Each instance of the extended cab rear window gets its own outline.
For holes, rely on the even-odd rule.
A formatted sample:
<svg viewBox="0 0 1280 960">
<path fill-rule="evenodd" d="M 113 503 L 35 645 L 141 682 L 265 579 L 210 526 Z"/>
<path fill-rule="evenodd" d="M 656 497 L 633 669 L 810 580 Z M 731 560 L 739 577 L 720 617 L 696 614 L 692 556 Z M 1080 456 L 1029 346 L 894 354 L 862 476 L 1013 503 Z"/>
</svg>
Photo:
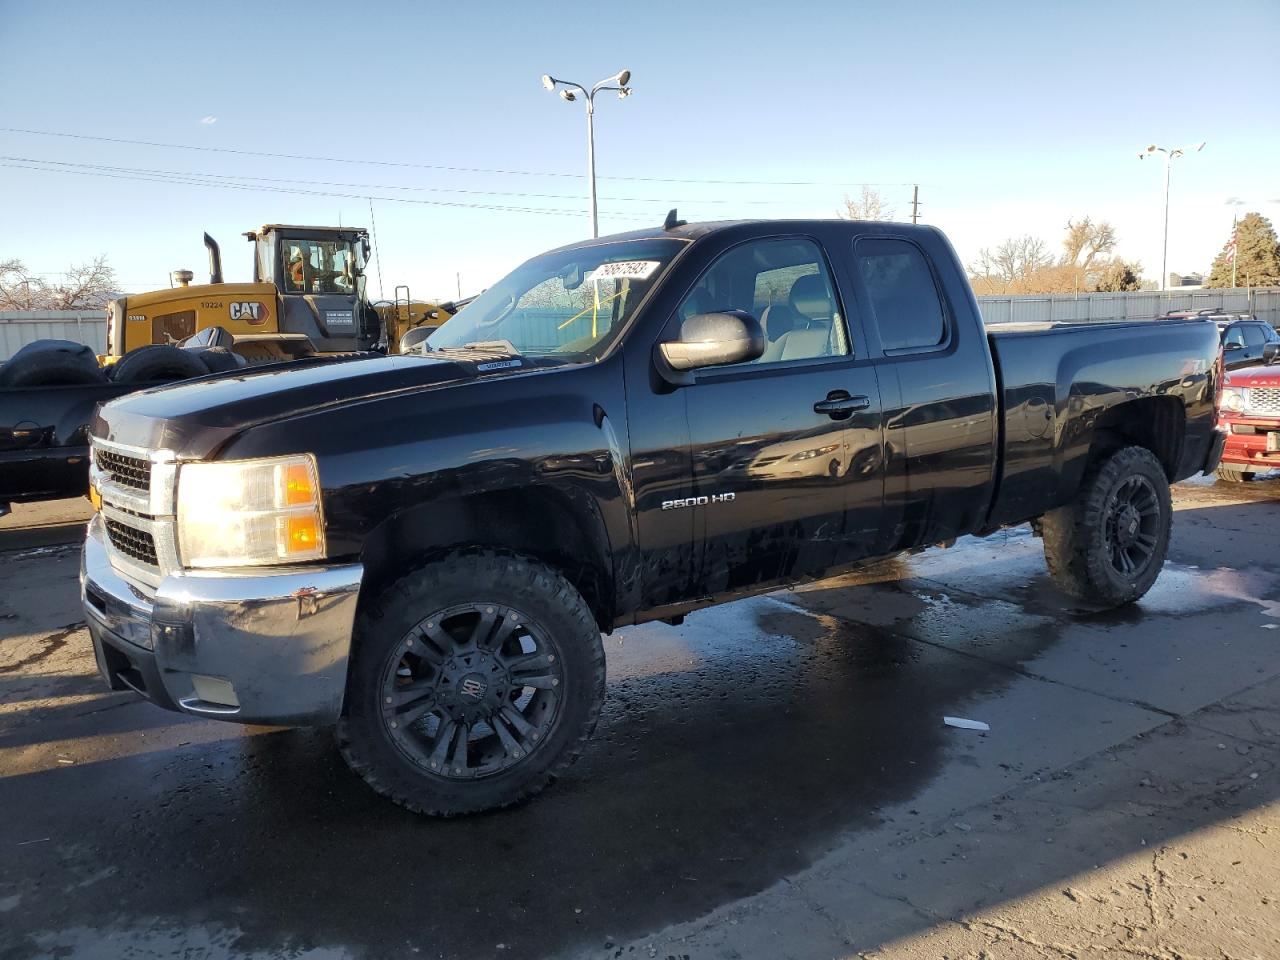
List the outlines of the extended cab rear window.
<svg viewBox="0 0 1280 960">
<path fill-rule="evenodd" d="M 945 314 L 932 272 L 921 250 L 909 241 L 883 238 L 860 238 L 855 245 L 857 268 L 871 304 L 874 319 L 884 351 L 905 351 L 936 348 L 947 340 Z"/>
</svg>

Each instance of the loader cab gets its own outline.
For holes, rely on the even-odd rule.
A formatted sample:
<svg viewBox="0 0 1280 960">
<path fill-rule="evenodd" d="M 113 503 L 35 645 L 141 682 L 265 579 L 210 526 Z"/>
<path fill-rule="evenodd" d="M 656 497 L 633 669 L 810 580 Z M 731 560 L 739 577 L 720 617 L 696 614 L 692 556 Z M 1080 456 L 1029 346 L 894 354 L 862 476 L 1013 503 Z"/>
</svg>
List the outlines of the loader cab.
<svg viewBox="0 0 1280 960">
<path fill-rule="evenodd" d="M 284 338 L 305 336 L 319 353 L 367 350 L 380 336 L 378 317 L 366 308 L 364 270 L 369 248 L 368 232 L 359 228 L 309 227 L 271 224 L 245 234 L 254 245 L 254 281 L 274 284 L 280 299 L 279 334 Z"/>
</svg>

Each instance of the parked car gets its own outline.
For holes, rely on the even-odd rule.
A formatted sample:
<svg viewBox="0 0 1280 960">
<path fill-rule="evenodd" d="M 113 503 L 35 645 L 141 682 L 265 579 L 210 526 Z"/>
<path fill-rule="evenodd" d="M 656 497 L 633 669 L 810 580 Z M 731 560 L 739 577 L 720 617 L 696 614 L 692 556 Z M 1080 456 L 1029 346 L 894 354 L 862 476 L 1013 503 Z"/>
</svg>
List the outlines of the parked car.
<svg viewBox="0 0 1280 960">
<path fill-rule="evenodd" d="M 336 725 L 342 755 L 375 790 L 416 811 L 448 815 L 506 806 L 538 792 L 581 751 L 602 709 L 605 669 L 600 633 L 647 620 L 676 621 L 700 607 L 835 573 L 879 557 L 1035 520 L 1053 579 L 1070 594 L 1101 607 L 1133 602 L 1150 588 L 1165 561 L 1172 518 L 1169 482 L 1216 468 L 1223 440 L 1214 425 L 1221 371 L 1217 330 L 1203 322 L 983 326 L 962 266 L 941 232 L 922 226 L 820 220 L 686 225 L 671 213 L 663 227 L 582 242 L 530 259 L 440 327 L 422 355 L 359 359 L 328 366 L 270 370 L 137 394 L 103 405 L 92 424 L 92 481 L 102 507 L 90 524 L 83 554 L 82 599 L 100 670 L 108 683 L 188 714 L 242 722 Z"/>
<path fill-rule="evenodd" d="M 1267 322 L 1259 320 L 1251 314 L 1226 313 L 1214 310 L 1174 311 L 1166 315 L 1166 319 L 1201 319 L 1212 322 L 1217 326 L 1224 353 L 1226 366 L 1228 370 L 1256 365 L 1264 361 L 1264 352 L 1269 344 L 1276 344 L 1280 350 L 1280 333 Z"/>
<path fill-rule="evenodd" d="M 1216 473 L 1219 479 L 1229 482 L 1251 481 L 1256 473 L 1280 466 L 1280 366 L 1273 365 L 1280 356 L 1280 343 L 1269 349 L 1265 365 L 1231 370 L 1225 379 L 1220 406 L 1220 425 L 1226 433 L 1225 449 Z"/>
<path fill-rule="evenodd" d="M 229 351 L 230 337 L 222 328 L 210 327 L 185 341 L 182 346 L 147 346 L 130 352 L 114 364 L 104 369 L 90 347 L 67 340 L 40 340 L 26 345 L 0 366 L 0 517 L 10 513 L 12 503 L 84 496 L 88 489 L 88 423 L 97 404 L 152 386 L 239 368 L 245 361 Z"/>
</svg>

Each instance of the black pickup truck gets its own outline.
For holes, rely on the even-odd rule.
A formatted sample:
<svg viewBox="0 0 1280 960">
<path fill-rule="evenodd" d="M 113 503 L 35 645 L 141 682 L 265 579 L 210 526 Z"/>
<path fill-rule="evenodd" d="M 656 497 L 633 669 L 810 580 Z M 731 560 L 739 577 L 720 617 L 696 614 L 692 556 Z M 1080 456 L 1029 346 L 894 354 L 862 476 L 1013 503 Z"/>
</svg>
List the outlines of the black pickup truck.
<svg viewBox="0 0 1280 960">
<path fill-rule="evenodd" d="M 233 374 L 141 393 L 104 405 L 91 426 L 94 488 L 101 504 L 83 550 L 82 595 L 100 669 L 113 688 L 131 687 L 162 706 L 208 718 L 299 725 L 336 723 L 342 754 L 373 788 L 415 811 L 449 815 L 507 805 L 537 792 L 583 748 L 602 706 L 605 670 L 600 633 L 836 572 L 875 558 L 1031 521 L 1043 537 L 1048 568 L 1063 590 L 1100 606 L 1133 602 L 1149 589 L 1165 561 L 1171 522 L 1169 483 L 1215 467 L 1223 444 L 1214 422 L 1222 371 L 1216 327 L 1200 320 L 985 329 L 961 266 L 943 234 L 929 227 L 837 221 L 683 223 L 670 216 L 663 227 L 570 245 L 527 261 L 444 324 L 421 356 L 365 358 Z"/>
</svg>

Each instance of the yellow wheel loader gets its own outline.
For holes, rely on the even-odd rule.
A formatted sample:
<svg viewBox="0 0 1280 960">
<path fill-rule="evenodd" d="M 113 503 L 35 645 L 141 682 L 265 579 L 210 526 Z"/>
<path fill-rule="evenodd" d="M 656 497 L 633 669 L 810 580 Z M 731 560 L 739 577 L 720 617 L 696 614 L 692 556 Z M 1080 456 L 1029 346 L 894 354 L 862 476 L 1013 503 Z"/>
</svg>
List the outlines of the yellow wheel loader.
<svg viewBox="0 0 1280 960">
<path fill-rule="evenodd" d="M 222 326 L 234 339 L 233 350 L 250 361 L 282 360 L 320 353 L 345 353 L 376 349 L 398 352 L 401 335 L 413 328 L 440 326 L 456 309 L 455 305 L 410 300 L 407 287 L 397 287 L 395 300 L 371 304 L 366 297 L 364 269 L 369 253 L 369 235 L 365 229 L 270 224 L 244 235 L 254 244 L 253 283 L 224 283 L 219 245 L 207 233 L 203 235 L 209 258 L 209 284 L 191 285 L 192 273 L 186 270 L 173 271 L 174 287 L 115 299 L 108 304 L 106 363 L 110 364 L 131 351 L 150 344 L 176 344 L 204 329 Z"/>
</svg>

